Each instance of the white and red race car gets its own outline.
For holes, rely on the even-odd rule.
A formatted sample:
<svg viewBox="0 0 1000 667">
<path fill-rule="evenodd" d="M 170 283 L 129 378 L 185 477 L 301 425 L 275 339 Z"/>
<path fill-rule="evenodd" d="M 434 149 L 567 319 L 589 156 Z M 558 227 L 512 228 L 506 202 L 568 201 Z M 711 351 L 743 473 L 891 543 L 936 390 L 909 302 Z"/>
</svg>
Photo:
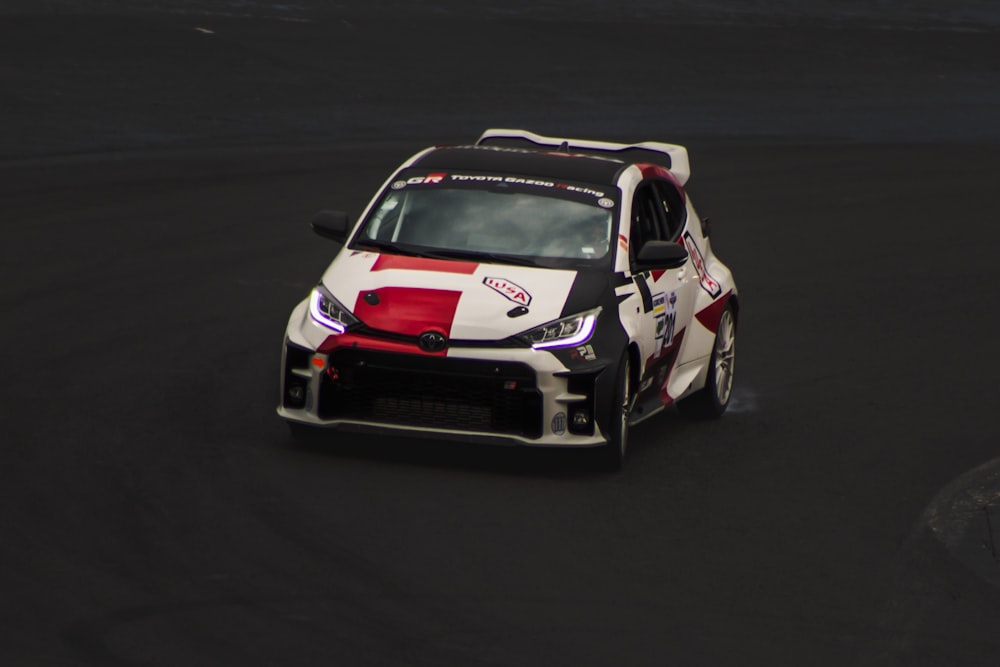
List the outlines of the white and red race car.
<svg viewBox="0 0 1000 667">
<path fill-rule="evenodd" d="M 599 447 L 609 468 L 619 467 L 625 454 L 629 427 L 675 403 L 679 409 L 710 417 L 724 413 L 732 395 L 738 296 L 731 271 L 712 253 L 707 222 L 700 219 L 684 190 L 690 171 L 686 148 L 655 142 L 628 144 L 540 136 L 523 130 L 488 129 L 474 145 L 429 148 L 410 158 L 390 176 L 353 226 L 345 213 L 321 212 L 312 221 L 315 232 L 344 244 L 312 293 L 291 313 L 284 342 L 279 413 L 298 435 L 325 428 L 398 433 L 547 447 Z"/>
</svg>

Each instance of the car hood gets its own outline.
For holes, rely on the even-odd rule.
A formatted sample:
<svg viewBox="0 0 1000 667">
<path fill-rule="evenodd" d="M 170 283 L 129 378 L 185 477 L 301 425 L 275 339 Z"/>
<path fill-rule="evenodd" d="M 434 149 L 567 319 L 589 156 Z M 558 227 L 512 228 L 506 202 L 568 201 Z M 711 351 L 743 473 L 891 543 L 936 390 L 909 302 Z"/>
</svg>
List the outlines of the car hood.
<svg viewBox="0 0 1000 667">
<path fill-rule="evenodd" d="M 403 256 L 345 249 L 323 274 L 322 282 L 331 294 L 370 328 L 415 337 L 427 331 L 437 331 L 452 339 L 465 340 L 498 340 L 524 332 L 560 317 L 577 275 L 577 271 Z"/>
</svg>

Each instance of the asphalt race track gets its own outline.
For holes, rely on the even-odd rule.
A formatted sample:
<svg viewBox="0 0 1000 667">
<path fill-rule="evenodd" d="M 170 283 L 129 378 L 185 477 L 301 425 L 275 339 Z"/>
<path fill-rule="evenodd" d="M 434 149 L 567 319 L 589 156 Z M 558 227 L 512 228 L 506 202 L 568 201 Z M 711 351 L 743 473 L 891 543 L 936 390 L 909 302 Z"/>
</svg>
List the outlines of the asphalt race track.
<svg viewBox="0 0 1000 667">
<path fill-rule="evenodd" d="M 777 2 L 714 2 L 364 3 L 208 1 L 6 0 L 0 6 L 0 663 L 7 665 L 963 665 L 1000 665 L 1000 443 L 997 342 L 1000 19 L 988 2 L 815 3 L 805 11 Z M 698 424 L 671 413 L 636 427 L 624 470 L 605 475 L 578 453 L 341 436 L 324 447 L 295 446 L 274 412 L 281 338 L 288 313 L 318 278 L 335 247 L 310 233 L 306 220 L 323 207 L 358 211 L 393 166 L 425 144 L 469 141 L 490 125 L 613 139 L 657 139 L 689 145 L 694 203 L 714 221 L 714 248 L 734 268 L 742 299 L 735 403 L 722 421 Z"/>
</svg>

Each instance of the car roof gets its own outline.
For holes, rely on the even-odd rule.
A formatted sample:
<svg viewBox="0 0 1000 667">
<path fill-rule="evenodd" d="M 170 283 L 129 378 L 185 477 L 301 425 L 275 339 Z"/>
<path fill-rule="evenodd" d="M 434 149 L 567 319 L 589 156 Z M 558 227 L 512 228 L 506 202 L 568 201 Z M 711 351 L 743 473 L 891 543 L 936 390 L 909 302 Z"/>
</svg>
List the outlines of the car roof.
<svg viewBox="0 0 1000 667">
<path fill-rule="evenodd" d="M 491 146 L 452 146 L 435 148 L 421 156 L 410 166 L 431 169 L 505 173 L 538 178 L 561 179 L 586 183 L 614 185 L 620 172 L 630 164 L 617 159 L 574 153 L 559 152 L 551 149 L 536 150 Z"/>
</svg>

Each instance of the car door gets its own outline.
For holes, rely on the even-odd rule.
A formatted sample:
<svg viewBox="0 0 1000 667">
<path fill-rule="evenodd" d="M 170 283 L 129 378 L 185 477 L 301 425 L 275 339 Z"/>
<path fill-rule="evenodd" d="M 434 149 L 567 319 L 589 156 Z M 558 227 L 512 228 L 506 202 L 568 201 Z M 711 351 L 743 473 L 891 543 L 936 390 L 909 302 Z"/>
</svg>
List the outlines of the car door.
<svg viewBox="0 0 1000 667">
<path fill-rule="evenodd" d="M 683 228 L 683 200 L 673 184 L 657 179 L 649 179 L 640 184 L 635 191 L 631 209 L 630 254 L 633 280 L 642 299 L 642 310 L 638 331 L 638 343 L 641 359 L 640 394 L 649 397 L 658 393 L 663 402 L 670 402 L 664 388 L 674 365 L 687 325 L 692 317 L 698 282 L 690 258 L 681 267 L 657 269 L 637 266 L 636 259 L 644 244 L 652 240 L 678 242 Z"/>
</svg>

